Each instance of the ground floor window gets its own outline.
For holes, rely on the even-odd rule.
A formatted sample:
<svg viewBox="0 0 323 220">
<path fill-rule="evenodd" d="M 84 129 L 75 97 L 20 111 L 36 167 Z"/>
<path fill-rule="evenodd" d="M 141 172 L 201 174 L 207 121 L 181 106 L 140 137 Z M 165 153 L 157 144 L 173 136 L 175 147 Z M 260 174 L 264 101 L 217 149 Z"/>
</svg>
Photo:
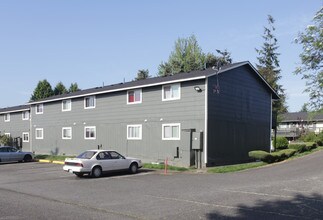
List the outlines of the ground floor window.
<svg viewBox="0 0 323 220">
<path fill-rule="evenodd" d="M 163 124 L 162 127 L 162 139 L 165 140 L 180 140 L 180 123 L 173 123 L 171 124 Z"/>
<path fill-rule="evenodd" d="M 130 140 L 141 140 L 142 138 L 142 125 L 140 124 L 138 125 L 127 125 L 127 139 Z"/>
<path fill-rule="evenodd" d="M 96 128 L 95 126 L 91 126 L 89 127 L 85 127 L 84 130 L 84 138 L 87 139 L 96 139 Z"/>
<path fill-rule="evenodd" d="M 44 133 L 43 128 L 36 128 L 35 133 L 36 140 L 37 139 L 43 139 L 44 135 Z"/>
<path fill-rule="evenodd" d="M 63 127 L 62 130 L 62 139 L 72 139 L 72 128 L 70 127 Z"/>
<path fill-rule="evenodd" d="M 23 132 L 22 136 L 23 138 L 23 142 L 29 142 L 29 132 Z"/>
</svg>

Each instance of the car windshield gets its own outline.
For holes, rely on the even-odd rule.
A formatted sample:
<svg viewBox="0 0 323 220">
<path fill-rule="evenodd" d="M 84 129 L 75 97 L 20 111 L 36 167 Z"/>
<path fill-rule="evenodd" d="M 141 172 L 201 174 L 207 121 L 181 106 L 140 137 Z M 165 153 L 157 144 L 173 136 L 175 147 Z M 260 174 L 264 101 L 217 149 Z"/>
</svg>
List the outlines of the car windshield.
<svg viewBox="0 0 323 220">
<path fill-rule="evenodd" d="M 76 157 L 77 158 L 86 159 L 90 159 L 94 156 L 93 155 L 97 153 L 96 151 L 86 151 L 84 152 Z"/>
</svg>

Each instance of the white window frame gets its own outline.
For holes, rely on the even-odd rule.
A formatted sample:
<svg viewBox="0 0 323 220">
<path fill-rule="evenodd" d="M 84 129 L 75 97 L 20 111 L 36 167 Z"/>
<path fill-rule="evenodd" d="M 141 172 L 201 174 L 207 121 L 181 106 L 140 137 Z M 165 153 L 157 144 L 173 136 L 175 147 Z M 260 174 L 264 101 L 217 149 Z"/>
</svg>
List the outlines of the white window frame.
<svg viewBox="0 0 323 220">
<path fill-rule="evenodd" d="M 127 104 L 138 104 L 142 103 L 142 89 L 134 89 L 136 90 L 131 90 L 127 91 Z M 130 92 L 134 92 L 134 102 L 129 102 L 129 94 Z M 138 91 L 140 92 L 140 99 L 139 101 L 135 101 L 136 97 L 135 95 L 137 90 Z"/>
<path fill-rule="evenodd" d="M 44 112 L 44 106 L 41 102 L 41 104 L 36 104 L 35 109 L 35 113 L 38 114 L 43 114 Z M 38 106 L 41 106 L 41 110 L 43 111 L 38 111 Z"/>
<path fill-rule="evenodd" d="M 92 109 L 96 107 L 96 96 L 86 96 L 88 97 L 84 97 L 84 109 Z M 87 107 L 86 104 L 86 99 L 88 98 L 93 98 L 94 100 L 94 106 L 91 106 Z"/>
<path fill-rule="evenodd" d="M 23 132 L 22 134 L 22 138 L 23 142 L 29 142 L 29 132 Z M 25 140 L 25 135 L 27 135 L 27 140 Z"/>
<path fill-rule="evenodd" d="M 131 125 L 127 125 L 127 139 L 130 140 L 142 140 L 142 124 L 135 124 Z M 130 137 L 129 134 L 129 128 L 132 127 L 138 127 L 139 129 L 139 137 Z"/>
<path fill-rule="evenodd" d="M 29 120 L 30 118 L 30 112 L 28 111 L 23 111 L 22 114 L 22 120 Z M 27 116 L 29 117 L 24 117 L 26 112 L 27 113 L 29 114 Z"/>
<path fill-rule="evenodd" d="M 162 88 L 162 101 L 166 101 L 179 100 L 181 99 L 181 84 L 179 83 L 174 83 L 176 84 L 171 84 L 163 85 Z M 178 97 L 165 98 L 164 94 L 165 92 L 164 88 L 167 87 L 170 86 L 172 91 L 172 86 L 178 86 Z"/>
<path fill-rule="evenodd" d="M 67 100 L 62 100 L 62 112 L 71 111 L 72 109 L 72 100 L 70 99 L 65 99 Z M 69 104 L 69 108 L 65 109 L 64 108 L 64 102 L 68 102 Z"/>
<path fill-rule="evenodd" d="M 63 127 L 62 130 L 62 139 L 68 139 L 66 140 L 71 139 L 72 139 L 72 127 Z M 71 136 L 69 137 L 64 137 L 64 130 L 70 130 L 70 132 Z"/>
<path fill-rule="evenodd" d="M 44 132 L 43 128 L 36 128 L 35 131 L 35 139 L 41 140 L 44 139 Z M 37 131 L 41 131 L 41 136 L 37 136 Z"/>
<path fill-rule="evenodd" d="M 84 139 L 87 140 L 95 140 L 96 138 L 96 126 L 85 126 L 84 129 Z M 86 130 L 89 129 L 94 129 L 94 137 L 86 137 Z"/>
<path fill-rule="evenodd" d="M 7 137 L 11 137 L 11 133 L 4 133 Z"/>
<path fill-rule="evenodd" d="M 181 124 L 179 123 L 170 123 L 168 124 L 162 124 L 162 140 L 180 140 L 181 134 Z M 166 126 L 175 127 L 173 126 L 178 126 L 178 130 L 179 132 L 178 137 L 165 138 L 164 129 Z"/>
<path fill-rule="evenodd" d="M 4 113 L 4 122 L 10 122 L 10 113 L 6 113 L 5 115 Z"/>
</svg>

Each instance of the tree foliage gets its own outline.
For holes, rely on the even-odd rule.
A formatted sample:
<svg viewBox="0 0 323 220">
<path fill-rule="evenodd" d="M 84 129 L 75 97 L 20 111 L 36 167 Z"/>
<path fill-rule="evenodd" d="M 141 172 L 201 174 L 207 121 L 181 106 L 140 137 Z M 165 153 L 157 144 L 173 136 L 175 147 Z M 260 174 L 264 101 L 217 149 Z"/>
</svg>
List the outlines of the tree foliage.
<svg viewBox="0 0 323 220">
<path fill-rule="evenodd" d="M 77 83 L 71 83 L 71 84 L 68 91 L 70 93 L 82 90 L 79 88 Z"/>
<path fill-rule="evenodd" d="M 142 70 L 138 70 L 137 75 L 138 76 L 134 79 L 138 81 L 139 80 L 141 80 L 146 79 L 150 77 L 149 72 L 149 70 L 148 69 L 144 70 L 146 69 L 140 69 Z"/>
<path fill-rule="evenodd" d="M 55 95 L 54 94 L 53 90 L 49 82 L 45 79 L 40 81 L 39 81 L 31 97 L 30 101 L 35 101 L 50 97 L 51 96 Z"/>
<path fill-rule="evenodd" d="M 199 45 L 195 36 L 191 35 L 190 37 L 186 38 L 180 38 L 175 41 L 174 49 L 171 53 L 167 62 L 163 62 L 159 65 L 158 70 L 158 76 L 165 76 L 172 75 L 183 72 L 189 72 L 195 70 L 201 70 L 208 67 L 227 64 L 232 62 L 230 55 L 230 53 L 225 50 L 224 52 L 218 50 L 216 51 L 222 55 L 220 56 L 215 56 L 214 54 L 210 53 L 205 54 Z"/>
<path fill-rule="evenodd" d="M 68 93 L 68 91 L 62 82 L 59 82 L 54 89 L 54 95 L 60 95 Z"/>
<path fill-rule="evenodd" d="M 261 49 L 255 49 L 259 56 L 257 57 L 258 61 L 256 65 L 258 71 L 265 79 L 273 89 L 275 89 L 280 97 L 280 100 L 275 101 L 273 105 L 273 110 L 279 113 L 283 113 L 287 112 L 287 107 L 285 102 L 286 98 L 285 92 L 282 86 L 278 82 L 281 78 L 279 61 L 278 56 L 280 55 L 277 51 L 279 47 L 277 43 L 277 39 L 274 35 L 275 28 L 274 25 L 274 18 L 270 15 L 268 15 L 268 27 L 264 27 L 264 36 L 263 34 L 264 43 Z"/>
<path fill-rule="evenodd" d="M 310 100 L 309 105 L 313 110 L 317 110 L 322 109 L 323 105 L 323 62 L 322 64 L 323 56 L 323 6 L 316 14 L 313 19 L 313 25 L 308 25 L 304 32 L 299 33 L 298 37 L 295 40 L 295 42 L 301 45 L 303 50 L 299 56 L 301 60 L 301 63 L 299 67 L 297 67 L 294 73 L 302 76 L 302 79 L 306 80 L 306 87 L 305 92 L 309 92 Z"/>
</svg>

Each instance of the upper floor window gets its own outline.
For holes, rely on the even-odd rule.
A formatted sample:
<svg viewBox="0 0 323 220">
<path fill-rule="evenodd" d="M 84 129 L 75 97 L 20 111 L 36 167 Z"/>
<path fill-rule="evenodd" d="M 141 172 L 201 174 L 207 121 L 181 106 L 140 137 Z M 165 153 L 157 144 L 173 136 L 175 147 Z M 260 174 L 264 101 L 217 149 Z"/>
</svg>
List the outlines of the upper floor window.
<svg viewBox="0 0 323 220">
<path fill-rule="evenodd" d="M 179 84 L 164 85 L 162 88 L 162 101 L 175 100 L 180 99 L 180 84 L 178 83 Z"/>
<path fill-rule="evenodd" d="M 95 108 L 96 100 L 95 101 L 95 96 L 88 96 L 90 97 L 85 97 L 84 100 L 84 108 L 86 109 Z"/>
<path fill-rule="evenodd" d="M 10 113 L 8 113 L 4 115 L 4 120 L 5 122 L 9 122 L 10 120 Z"/>
<path fill-rule="evenodd" d="M 178 123 L 175 123 L 171 124 L 163 124 L 162 127 L 162 139 L 165 140 L 180 140 L 180 124 Z"/>
<path fill-rule="evenodd" d="M 72 106 L 71 99 L 67 99 L 69 100 L 63 100 L 62 103 L 62 111 L 71 111 L 71 106 L 72 108 L 71 104 Z"/>
<path fill-rule="evenodd" d="M 127 125 L 127 139 L 130 140 L 141 140 L 142 138 L 142 126 L 141 124 L 139 125 Z"/>
<path fill-rule="evenodd" d="M 36 107 L 36 114 L 43 114 L 43 109 L 44 111 L 43 107 L 44 109 L 43 104 L 37 104 Z"/>
<path fill-rule="evenodd" d="M 89 127 L 85 127 L 84 130 L 84 138 L 87 139 L 96 139 L 96 128 L 95 126 L 91 126 Z"/>
<path fill-rule="evenodd" d="M 142 90 L 140 89 L 136 89 L 138 90 L 134 90 L 128 91 L 127 96 L 127 104 L 134 104 L 141 103 L 142 101 Z"/>
<path fill-rule="evenodd" d="M 22 120 L 29 120 L 30 115 L 29 111 L 23 111 L 22 114 Z"/>
<path fill-rule="evenodd" d="M 7 137 L 11 137 L 11 133 L 4 133 Z"/>
</svg>

